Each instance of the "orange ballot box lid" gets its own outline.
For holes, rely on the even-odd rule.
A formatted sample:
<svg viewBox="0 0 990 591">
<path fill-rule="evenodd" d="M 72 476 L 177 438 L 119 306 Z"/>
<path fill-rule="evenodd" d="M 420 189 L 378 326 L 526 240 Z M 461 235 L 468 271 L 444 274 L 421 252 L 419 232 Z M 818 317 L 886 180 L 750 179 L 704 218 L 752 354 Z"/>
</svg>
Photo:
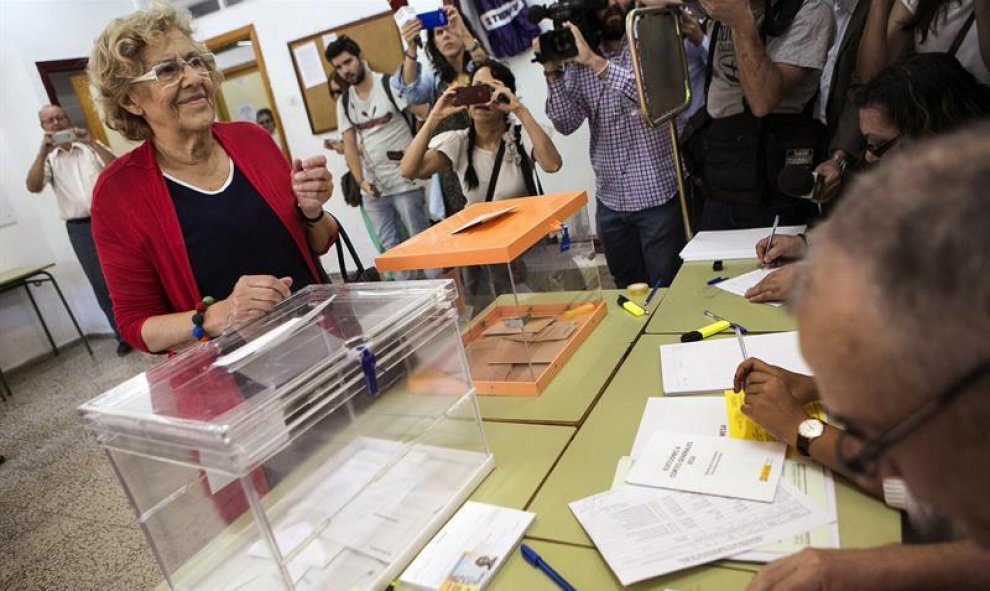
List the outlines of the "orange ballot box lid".
<svg viewBox="0 0 990 591">
<path fill-rule="evenodd" d="M 376 258 L 376 266 L 379 271 L 397 271 L 507 263 L 517 258 L 549 233 L 559 231 L 562 223 L 579 211 L 588 202 L 585 190 L 562 193 L 471 204 L 463 210 L 391 249 Z"/>
</svg>

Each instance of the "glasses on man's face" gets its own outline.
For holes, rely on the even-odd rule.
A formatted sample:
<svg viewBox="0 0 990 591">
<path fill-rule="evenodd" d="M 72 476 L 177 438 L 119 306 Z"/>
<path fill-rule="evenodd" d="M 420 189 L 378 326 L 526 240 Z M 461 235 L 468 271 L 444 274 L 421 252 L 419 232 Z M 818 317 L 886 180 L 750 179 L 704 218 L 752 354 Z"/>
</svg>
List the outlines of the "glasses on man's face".
<svg viewBox="0 0 990 591">
<path fill-rule="evenodd" d="M 859 430 L 849 425 L 839 436 L 836 442 L 836 456 L 840 463 L 856 475 L 871 476 L 876 474 L 878 461 L 882 455 L 935 415 L 990 372 L 990 360 L 987 360 L 949 386 L 939 395 L 925 403 L 899 422 L 874 439 L 869 439 Z"/>
<path fill-rule="evenodd" d="M 900 138 L 899 135 L 892 138 L 875 143 L 871 143 L 868 139 L 865 142 L 865 147 L 866 151 L 872 154 L 875 158 L 879 159 L 895 145 Z"/>
<path fill-rule="evenodd" d="M 209 76 L 215 69 L 216 64 L 214 53 L 206 52 L 189 56 L 185 59 L 179 58 L 158 63 L 150 70 L 142 75 L 132 79 L 132 83 L 151 81 L 158 81 L 166 85 L 174 83 L 181 79 L 186 65 L 202 76 Z"/>
</svg>

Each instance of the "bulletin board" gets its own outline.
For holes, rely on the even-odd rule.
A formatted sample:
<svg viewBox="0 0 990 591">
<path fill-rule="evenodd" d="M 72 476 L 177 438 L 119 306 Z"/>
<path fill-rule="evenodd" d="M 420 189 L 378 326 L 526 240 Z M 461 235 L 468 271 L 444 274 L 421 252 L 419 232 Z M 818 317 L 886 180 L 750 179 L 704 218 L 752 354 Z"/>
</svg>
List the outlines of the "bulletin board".
<svg viewBox="0 0 990 591">
<path fill-rule="evenodd" d="M 336 102 L 330 98 L 328 79 L 333 70 L 324 54 L 326 47 L 335 36 L 346 35 L 356 41 L 361 48 L 365 60 L 372 70 L 392 75 L 404 59 L 400 33 L 391 12 L 384 12 L 343 26 L 323 31 L 289 42 L 288 46 L 313 135 L 338 129 L 336 117 Z"/>
</svg>

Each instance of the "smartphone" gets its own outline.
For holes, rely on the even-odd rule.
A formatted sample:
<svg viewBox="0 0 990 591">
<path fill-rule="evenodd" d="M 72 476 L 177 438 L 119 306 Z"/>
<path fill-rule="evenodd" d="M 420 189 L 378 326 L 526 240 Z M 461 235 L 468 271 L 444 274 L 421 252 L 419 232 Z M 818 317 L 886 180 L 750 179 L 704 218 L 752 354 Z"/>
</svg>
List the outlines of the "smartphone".
<svg viewBox="0 0 990 591">
<path fill-rule="evenodd" d="M 472 86 L 455 88 L 455 92 L 453 100 L 453 104 L 457 106 L 464 106 L 484 104 L 491 102 L 492 94 L 492 90 L 490 86 L 482 84 Z"/>
<path fill-rule="evenodd" d="M 54 132 L 51 135 L 53 143 L 57 145 L 62 144 L 66 144 L 76 140 L 77 137 L 74 129 L 65 129 Z"/>
<path fill-rule="evenodd" d="M 393 161 L 401 161 L 404 156 L 404 151 L 398 150 L 390 150 L 386 152 L 386 156 L 388 160 Z"/>
<path fill-rule="evenodd" d="M 448 19 L 445 11 L 439 8 L 438 10 L 417 14 L 417 17 L 421 22 L 424 29 L 431 29 L 448 25 Z"/>
</svg>

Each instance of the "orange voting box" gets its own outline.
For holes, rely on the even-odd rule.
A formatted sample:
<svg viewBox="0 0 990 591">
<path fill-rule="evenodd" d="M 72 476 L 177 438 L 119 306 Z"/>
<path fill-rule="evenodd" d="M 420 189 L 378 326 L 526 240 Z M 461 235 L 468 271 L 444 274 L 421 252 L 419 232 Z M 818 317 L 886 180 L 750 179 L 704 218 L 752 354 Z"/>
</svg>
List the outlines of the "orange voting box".
<svg viewBox="0 0 990 591">
<path fill-rule="evenodd" d="M 458 284 L 459 304 L 465 326 L 462 334 L 474 384 L 479 395 L 538 396 L 606 314 L 584 190 L 557 194 L 472 204 L 460 212 L 377 257 L 376 266 L 379 271 L 404 271 L 440 269 Z"/>
</svg>

